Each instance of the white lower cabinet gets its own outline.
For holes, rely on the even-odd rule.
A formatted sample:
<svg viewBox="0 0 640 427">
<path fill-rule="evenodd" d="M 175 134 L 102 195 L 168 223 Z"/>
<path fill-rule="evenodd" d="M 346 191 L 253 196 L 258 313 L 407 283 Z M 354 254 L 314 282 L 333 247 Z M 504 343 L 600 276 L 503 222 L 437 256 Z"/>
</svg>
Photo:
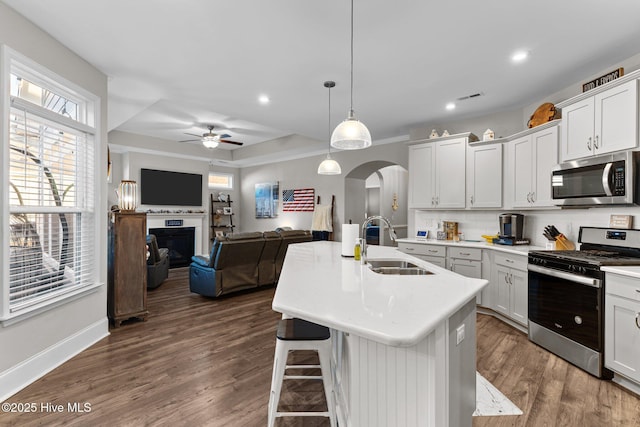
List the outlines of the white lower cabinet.
<svg viewBox="0 0 640 427">
<path fill-rule="evenodd" d="M 605 366 L 615 372 L 635 382 L 640 383 L 640 279 L 610 273 L 606 273 L 605 315 Z"/>
<path fill-rule="evenodd" d="M 473 278 L 482 278 L 482 249 L 449 246 L 447 249 L 447 268 L 463 276 Z M 476 303 L 481 304 L 482 302 L 481 293 L 476 298 Z"/>
<path fill-rule="evenodd" d="M 527 256 L 512 255 L 494 254 L 495 267 L 491 285 L 494 289 L 494 298 L 493 309 L 507 317 L 525 326 L 527 325 L 528 313 L 528 285 Z"/>
</svg>

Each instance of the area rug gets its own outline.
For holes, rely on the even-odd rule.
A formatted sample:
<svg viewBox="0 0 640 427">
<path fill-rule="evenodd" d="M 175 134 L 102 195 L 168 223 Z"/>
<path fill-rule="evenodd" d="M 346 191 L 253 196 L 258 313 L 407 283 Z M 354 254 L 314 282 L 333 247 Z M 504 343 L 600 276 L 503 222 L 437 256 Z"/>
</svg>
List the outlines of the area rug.
<svg viewBox="0 0 640 427">
<path fill-rule="evenodd" d="M 521 415 L 524 413 L 487 380 L 477 372 L 476 375 L 476 409 L 473 416 L 489 416 L 512 415 Z"/>
</svg>

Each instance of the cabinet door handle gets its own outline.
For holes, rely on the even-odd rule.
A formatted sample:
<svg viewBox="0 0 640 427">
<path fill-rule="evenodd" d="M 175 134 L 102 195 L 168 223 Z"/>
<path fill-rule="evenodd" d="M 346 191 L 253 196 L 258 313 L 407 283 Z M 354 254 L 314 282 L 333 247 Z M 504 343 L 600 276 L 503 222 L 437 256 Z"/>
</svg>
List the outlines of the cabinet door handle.
<svg viewBox="0 0 640 427">
<path fill-rule="evenodd" d="M 536 199 L 536 194 L 537 193 L 533 192 L 531 194 L 531 202 L 534 203 L 535 203 Z"/>
<path fill-rule="evenodd" d="M 593 142 L 594 150 L 599 148 L 598 141 L 599 141 L 599 137 L 597 134 L 594 139 L 594 144 Z"/>
<path fill-rule="evenodd" d="M 640 330 L 640 312 L 636 314 L 635 321 L 636 325 Z"/>
<path fill-rule="evenodd" d="M 432 197 L 431 204 L 434 205 L 435 205 L 435 197 Z"/>
<path fill-rule="evenodd" d="M 592 139 L 590 136 L 587 141 L 587 147 L 590 152 L 592 150 L 591 145 Z"/>
<path fill-rule="evenodd" d="M 473 195 L 471 196 L 470 197 L 470 202 L 473 206 L 474 200 L 474 199 Z"/>
</svg>

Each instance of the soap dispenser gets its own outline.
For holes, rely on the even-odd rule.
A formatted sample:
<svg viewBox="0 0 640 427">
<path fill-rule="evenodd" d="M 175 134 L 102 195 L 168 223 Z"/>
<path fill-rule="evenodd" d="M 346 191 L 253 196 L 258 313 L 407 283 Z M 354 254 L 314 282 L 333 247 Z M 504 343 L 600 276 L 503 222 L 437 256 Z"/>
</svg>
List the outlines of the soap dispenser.
<svg viewBox="0 0 640 427">
<path fill-rule="evenodd" d="M 358 237 L 355 241 L 354 250 L 354 260 L 359 261 L 361 260 L 361 247 L 360 240 Z"/>
</svg>

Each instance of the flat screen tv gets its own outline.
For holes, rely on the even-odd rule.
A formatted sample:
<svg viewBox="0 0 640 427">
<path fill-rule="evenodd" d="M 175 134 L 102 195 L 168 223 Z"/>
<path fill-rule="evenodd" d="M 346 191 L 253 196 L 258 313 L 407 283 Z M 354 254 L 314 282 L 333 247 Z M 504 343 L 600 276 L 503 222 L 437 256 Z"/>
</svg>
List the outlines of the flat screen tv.
<svg viewBox="0 0 640 427">
<path fill-rule="evenodd" d="M 141 197 L 141 204 L 146 205 L 196 206 L 202 206 L 202 174 L 196 174 L 186 173 L 148 169 L 141 169 L 141 181 L 140 185 Z"/>
</svg>

